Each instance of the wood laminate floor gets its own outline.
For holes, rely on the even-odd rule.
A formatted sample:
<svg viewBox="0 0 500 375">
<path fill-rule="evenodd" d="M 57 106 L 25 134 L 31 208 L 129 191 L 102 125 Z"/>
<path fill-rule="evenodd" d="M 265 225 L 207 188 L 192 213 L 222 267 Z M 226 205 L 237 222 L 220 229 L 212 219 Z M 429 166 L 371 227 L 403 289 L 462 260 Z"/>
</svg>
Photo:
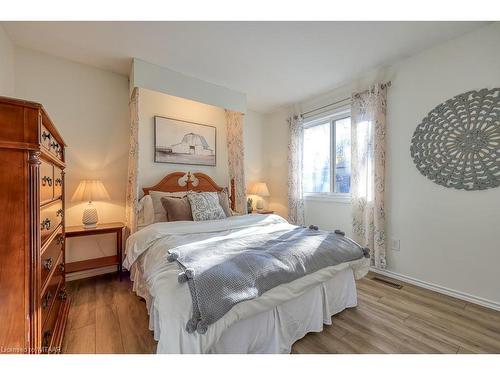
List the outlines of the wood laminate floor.
<svg viewBox="0 0 500 375">
<path fill-rule="evenodd" d="M 397 289 L 373 279 L 374 275 L 370 274 L 358 282 L 358 306 L 344 311 L 332 318 L 333 324 L 319 333 L 310 333 L 293 345 L 291 353 L 500 353 L 500 313 L 434 292 L 403 283 L 403 288 Z M 103 276 L 70 282 L 67 286 L 73 297 L 63 347 L 64 353 L 155 353 L 157 344 L 148 328 L 148 318 L 145 305 L 131 290 L 131 284 L 126 277 L 120 283 L 115 275 L 109 274 Z"/>
</svg>

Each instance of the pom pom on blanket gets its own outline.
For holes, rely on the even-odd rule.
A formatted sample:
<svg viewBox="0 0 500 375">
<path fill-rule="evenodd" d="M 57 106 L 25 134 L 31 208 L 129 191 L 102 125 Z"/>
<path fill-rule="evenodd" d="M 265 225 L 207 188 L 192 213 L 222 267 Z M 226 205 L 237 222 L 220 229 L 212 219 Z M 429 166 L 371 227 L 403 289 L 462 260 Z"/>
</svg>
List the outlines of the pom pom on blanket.
<svg viewBox="0 0 500 375">
<path fill-rule="evenodd" d="M 363 248 L 362 249 L 363 253 L 365 258 L 370 258 L 370 249 L 366 247 L 365 247 Z"/>
<path fill-rule="evenodd" d="M 179 255 L 177 252 L 172 252 L 168 254 L 167 259 L 170 262 L 172 262 L 178 259 Z"/>
<path fill-rule="evenodd" d="M 206 333 L 208 328 L 208 324 L 205 322 L 200 320 L 197 325 L 196 331 L 200 334 L 204 334 Z"/>
<path fill-rule="evenodd" d="M 194 277 L 195 271 L 193 268 L 188 268 L 184 271 L 178 274 L 178 281 L 179 283 L 183 283 L 188 281 L 188 279 L 192 279 Z"/>
<path fill-rule="evenodd" d="M 195 270 L 192 268 L 186 268 L 184 272 L 187 278 L 189 279 L 193 279 L 195 274 Z"/>
<path fill-rule="evenodd" d="M 345 236 L 345 232 L 341 230 L 337 229 L 333 232 L 336 234 L 340 235 Z"/>
<path fill-rule="evenodd" d="M 185 272 L 182 272 L 178 274 L 178 281 L 179 283 L 183 283 L 187 282 L 188 278 Z"/>
<path fill-rule="evenodd" d="M 196 331 L 197 326 L 198 322 L 196 319 L 192 318 L 193 319 L 189 319 L 186 325 L 186 330 L 188 333 L 192 333 Z"/>
</svg>

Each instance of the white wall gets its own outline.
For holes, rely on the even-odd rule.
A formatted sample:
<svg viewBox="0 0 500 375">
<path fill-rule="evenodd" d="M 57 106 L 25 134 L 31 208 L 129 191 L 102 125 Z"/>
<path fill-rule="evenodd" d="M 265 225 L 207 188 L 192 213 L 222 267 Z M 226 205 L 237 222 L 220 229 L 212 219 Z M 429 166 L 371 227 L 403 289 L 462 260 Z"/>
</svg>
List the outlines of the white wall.
<svg viewBox="0 0 500 375">
<path fill-rule="evenodd" d="M 224 109 L 146 89 L 140 88 L 139 95 L 139 189 L 157 184 L 169 172 L 180 171 L 203 172 L 210 176 L 221 186 L 228 186 L 228 173 L 225 116 Z M 180 164 L 154 163 L 154 115 L 173 118 L 208 125 L 215 126 L 217 135 L 216 166 L 200 166 Z"/>
<path fill-rule="evenodd" d="M 125 199 L 127 175 L 128 133 L 129 120 L 128 107 L 128 81 L 127 77 L 22 48 L 16 47 L 16 88 L 15 93 L 17 97 L 42 103 L 46 109 L 68 146 L 66 150 L 66 221 L 67 225 L 80 225 L 85 203 L 72 203 L 71 198 L 80 180 L 92 178 L 101 179 L 112 200 L 106 203 L 96 202 L 101 222 L 125 221 Z M 114 240 L 111 235 L 98 236 L 69 239 L 67 243 L 67 262 L 100 256 L 113 254 L 115 250 Z"/>
<path fill-rule="evenodd" d="M 391 78 L 392 86 L 388 92 L 386 193 L 388 224 L 388 238 L 396 238 L 401 240 L 401 251 L 397 252 L 388 249 L 388 269 L 400 274 L 485 299 L 500 303 L 499 273 L 500 247 L 498 236 L 500 229 L 500 188 L 475 192 L 459 191 L 442 187 L 423 177 L 414 166 L 409 150 L 411 137 L 416 127 L 425 115 L 438 104 L 453 96 L 471 89 L 500 87 L 500 23 L 495 23 L 388 67 L 371 72 L 363 77 L 331 92 L 296 106 L 301 109 L 349 96 L 351 92 L 367 87 L 368 83 Z M 286 118 L 292 111 L 287 108 L 265 116 L 265 128 L 264 151 L 267 157 L 266 168 L 272 191 L 271 207 L 286 215 L 286 155 L 287 129 Z M 349 204 L 306 201 L 306 221 L 327 229 L 342 228 L 349 234 L 351 220 Z"/>
<path fill-rule="evenodd" d="M 388 117 L 387 192 L 388 236 L 401 239 L 401 252 L 388 251 L 389 270 L 494 301 L 500 302 L 500 273 L 497 268 L 500 263 L 500 243 L 498 237 L 500 226 L 500 188 L 474 192 L 449 189 L 433 183 L 418 172 L 411 158 L 409 150 L 411 137 L 416 127 L 431 109 L 451 97 L 472 89 L 500 87 L 500 22 L 488 26 L 402 62 L 395 69 L 392 85 L 388 92 Z"/>
<path fill-rule="evenodd" d="M 5 31 L 0 24 L 0 96 L 14 96 L 15 90 L 15 70 L 14 65 L 15 55 L 14 48 L 10 39 Z"/>
<path fill-rule="evenodd" d="M 261 180 L 264 174 L 263 167 L 263 161 L 266 157 L 263 153 L 263 116 L 259 113 L 252 111 L 247 111 L 244 117 L 244 144 L 245 148 L 244 153 L 245 159 L 245 173 L 247 185 Z"/>
<path fill-rule="evenodd" d="M 264 116 L 263 140 L 263 153 L 265 157 L 264 163 L 265 179 L 268 185 L 270 196 L 268 200 L 269 204 L 269 209 L 286 218 L 287 216 L 287 189 L 288 167 L 287 161 L 288 129 L 286 119 L 290 113 L 283 109 Z"/>
</svg>

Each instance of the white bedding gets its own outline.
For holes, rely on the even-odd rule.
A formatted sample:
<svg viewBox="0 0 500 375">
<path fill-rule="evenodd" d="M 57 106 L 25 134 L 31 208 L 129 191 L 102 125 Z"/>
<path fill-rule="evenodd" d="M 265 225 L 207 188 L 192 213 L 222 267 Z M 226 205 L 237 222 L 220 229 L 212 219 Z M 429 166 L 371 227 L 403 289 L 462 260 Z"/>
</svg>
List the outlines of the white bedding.
<svg viewBox="0 0 500 375">
<path fill-rule="evenodd" d="M 292 343 L 309 331 L 320 331 L 323 323 L 329 324 L 331 315 L 356 304 L 356 295 L 354 279 L 364 276 L 368 269 L 368 260 L 364 258 L 324 269 L 273 289 L 253 300 L 243 302 L 233 307 L 225 316 L 209 327 L 206 334 L 189 334 L 184 330 L 192 311 L 192 303 L 187 284 L 179 284 L 176 277 L 179 272 L 177 265 L 166 261 L 167 250 L 188 243 L 198 241 L 212 241 L 222 236 L 233 236 L 238 239 L 243 233 L 259 235 L 264 232 L 280 231 L 293 226 L 277 215 L 246 215 L 204 222 L 167 222 L 153 224 L 133 234 L 127 241 L 127 250 L 124 266 L 132 271 L 132 278 L 136 292 L 147 300 L 150 317 L 150 326 L 159 342 L 157 353 L 267 352 L 276 353 L 289 352 Z"/>
</svg>

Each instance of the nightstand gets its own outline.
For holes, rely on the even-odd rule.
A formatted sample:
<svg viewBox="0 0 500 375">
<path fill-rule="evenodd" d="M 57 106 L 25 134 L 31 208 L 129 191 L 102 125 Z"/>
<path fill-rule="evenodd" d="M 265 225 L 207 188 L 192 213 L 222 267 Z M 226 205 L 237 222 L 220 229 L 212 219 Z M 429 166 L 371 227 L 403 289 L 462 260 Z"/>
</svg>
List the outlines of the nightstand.
<svg viewBox="0 0 500 375">
<path fill-rule="evenodd" d="M 252 213 L 257 214 L 274 214 L 274 211 L 270 210 L 253 210 Z"/>
<path fill-rule="evenodd" d="M 66 274 L 88 270 L 116 265 L 120 280 L 122 280 L 122 240 L 124 224 L 120 222 L 114 223 L 98 224 L 96 228 L 85 229 L 82 225 L 66 227 L 65 230 L 65 234 L 66 238 L 96 235 L 110 233 L 116 233 L 116 249 L 117 253 L 116 255 L 103 257 L 68 263 L 66 265 Z"/>
</svg>

